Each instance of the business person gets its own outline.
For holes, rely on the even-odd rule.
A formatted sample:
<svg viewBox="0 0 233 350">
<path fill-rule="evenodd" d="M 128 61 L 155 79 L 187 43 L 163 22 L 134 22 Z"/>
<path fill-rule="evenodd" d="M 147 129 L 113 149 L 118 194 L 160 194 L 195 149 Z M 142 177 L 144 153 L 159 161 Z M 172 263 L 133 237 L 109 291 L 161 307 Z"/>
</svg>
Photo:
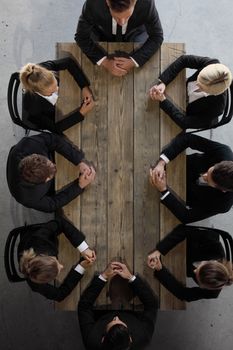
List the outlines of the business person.
<svg viewBox="0 0 233 350">
<path fill-rule="evenodd" d="M 86 0 L 84 4 L 81 16 L 80 16 L 75 36 L 75 40 L 82 50 L 93 63 L 102 66 L 112 74 L 116 76 L 123 76 L 133 68 L 143 66 L 158 49 L 162 43 L 163 39 L 163 33 L 158 13 L 153 0 L 98 0 L 94 1 L 90 0 Z M 115 58 L 108 57 L 106 50 L 102 46 L 98 44 L 98 41 L 117 42 L 141 42 L 142 46 L 128 55 L 119 55 L 124 57 L 120 57 L 117 53 Z"/>
<path fill-rule="evenodd" d="M 90 284 L 80 297 L 78 308 L 78 315 L 84 346 L 89 350 L 106 349 L 110 349 L 114 350 L 119 349 L 133 349 L 137 350 L 142 349 L 149 343 L 153 335 L 158 306 L 158 301 L 148 284 L 139 277 L 132 274 L 129 270 L 126 265 L 118 262 L 111 262 L 101 274 L 94 277 Z M 123 310 L 107 310 L 101 311 L 101 315 L 98 315 L 98 311 L 94 309 L 94 305 L 95 301 L 109 279 L 114 279 L 114 276 L 119 276 L 129 282 L 127 283 L 134 296 L 138 296 L 144 307 L 144 311 L 139 312 Z M 115 300 L 117 297 L 116 290 L 111 292 Z"/>
<path fill-rule="evenodd" d="M 165 113 L 179 126 L 183 129 L 190 128 L 209 128 L 218 122 L 219 118 L 230 109 L 232 114 L 231 92 L 233 91 L 232 82 L 232 75 L 228 67 L 220 63 L 218 59 L 192 55 L 182 55 L 171 64 L 159 77 L 159 82 L 150 89 L 150 97 L 154 100 L 160 101 L 160 106 Z M 190 76 L 187 80 L 187 85 L 186 85 L 188 101 L 185 112 L 181 110 L 172 102 L 166 97 L 166 88 L 169 83 L 175 79 L 179 72 L 186 68 L 195 69 L 195 73 Z"/>
<path fill-rule="evenodd" d="M 204 219 L 217 214 L 229 211 L 233 203 L 233 154 L 231 149 L 226 145 L 206 139 L 197 135 L 182 133 L 174 138 L 164 149 L 155 167 L 150 170 L 150 179 L 151 183 L 161 194 L 161 202 L 183 223 L 188 223 Z M 202 153 L 195 153 L 187 156 L 186 170 L 186 204 L 168 188 L 167 183 L 165 166 L 188 147 Z"/>
<path fill-rule="evenodd" d="M 68 221 L 62 217 L 58 217 L 57 219 L 44 223 L 35 225 L 25 230 L 21 236 L 18 248 L 18 255 L 20 270 L 24 275 L 28 284 L 32 290 L 41 294 L 47 298 L 52 300 L 61 301 L 68 296 L 82 278 L 86 268 L 92 265 L 96 258 L 95 252 L 89 248 L 85 240 L 84 234 L 76 228 Z M 51 284 L 58 276 L 63 267 L 63 266 L 58 259 L 58 236 L 63 232 L 67 238 L 74 247 L 78 249 L 84 260 L 72 267 L 68 274 L 60 286 L 55 286 Z"/>
<path fill-rule="evenodd" d="M 46 212 L 53 212 L 59 208 L 63 207 L 83 192 L 85 187 L 93 181 L 95 177 L 95 169 L 90 163 L 84 160 L 84 155 L 83 151 L 74 146 L 62 137 L 58 135 L 49 133 L 41 133 L 41 134 L 29 137 L 25 137 L 18 142 L 9 152 L 7 163 L 7 180 L 10 192 L 17 201 L 27 207 Z M 68 160 L 77 166 L 77 179 L 59 191 L 54 192 L 54 178 L 57 172 L 56 165 L 53 160 L 55 151 L 62 155 Z"/>
<path fill-rule="evenodd" d="M 48 130 L 60 134 L 67 129 L 82 121 L 87 113 L 94 107 L 94 103 L 92 93 L 90 89 L 90 83 L 86 76 L 78 64 L 74 59 L 70 57 L 59 59 L 51 60 L 37 64 L 29 63 L 22 67 L 20 71 L 20 80 L 24 88 L 23 99 L 23 112 L 27 120 L 40 129 Z M 82 101 L 81 106 L 67 115 L 63 120 L 56 122 L 55 119 L 55 108 L 59 93 L 58 78 L 55 73 L 63 70 L 68 70 L 81 89 Z"/>
<path fill-rule="evenodd" d="M 158 243 L 155 250 L 148 255 L 147 263 L 150 268 L 154 269 L 154 276 L 159 280 L 162 285 L 178 298 L 189 302 L 201 299 L 206 299 L 217 298 L 224 286 L 232 285 L 233 277 L 232 263 L 226 260 L 225 252 L 219 237 L 225 237 L 226 232 L 221 231 L 221 234 L 210 228 L 203 228 L 192 226 L 179 225 L 174 229 L 163 239 Z M 186 253 L 187 277 L 192 277 L 198 286 L 194 287 L 186 287 L 172 275 L 168 269 L 161 263 L 161 255 L 165 256 L 171 249 L 186 239 L 187 247 Z"/>
</svg>

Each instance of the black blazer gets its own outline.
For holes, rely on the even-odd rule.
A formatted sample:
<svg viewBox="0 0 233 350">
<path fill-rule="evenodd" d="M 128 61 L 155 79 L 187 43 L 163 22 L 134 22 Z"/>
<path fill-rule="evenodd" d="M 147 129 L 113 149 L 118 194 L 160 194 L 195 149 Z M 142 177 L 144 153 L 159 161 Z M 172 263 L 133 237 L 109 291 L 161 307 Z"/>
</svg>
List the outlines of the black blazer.
<svg viewBox="0 0 233 350">
<path fill-rule="evenodd" d="M 164 149 L 162 153 L 170 160 L 172 160 L 179 154 L 189 147 L 202 153 L 196 153 L 187 156 L 187 171 L 186 175 L 187 187 L 186 204 L 172 192 L 163 199 L 162 202 L 181 222 L 186 223 L 192 222 L 204 219 L 217 214 L 229 211 L 233 203 L 233 192 L 223 192 L 216 188 L 200 185 L 196 182 L 201 174 L 204 173 L 212 166 L 224 160 L 233 161 L 233 154 L 231 149 L 226 145 L 206 139 L 197 135 L 181 133 L 170 142 Z"/>
<path fill-rule="evenodd" d="M 76 42 L 91 61 L 95 64 L 102 58 L 107 55 L 107 52 L 93 40 L 92 36 L 93 32 L 98 33 L 107 39 L 103 40 L 110 42 L 115 41 L 115 37 L 112 33 L 112 18 L 106 0 L 86 0 L 83 7 L 81 16 L 80 16 L 75 37 Z M 162 43 L 163 39 L 163 33 L 158 13 L 155 7 L 154 0 L 137 0 L 134 11 L 128 22 L 126 34 L 123 37 L 123 41 L 130 41 L 130 37 L 132 34 L 140 29 L 147 32 L 148 38 L 146 42 L 138 49 L 134 52 L 130 53 L 130 56 L 141 66 L 156 52 Z"/>
<path fill-rule="evenodd" d="M 164 239 L 157 244 L 156 249 L 159 250 L 162 255 L 166 255 L 171 249 L 181 242 L 186 239 L 187 247 L 186 253 L 187 273 L 187 277 L 192 277 L 197 284 L 197 282 L 194 271 L 196 267 L 192 264 L 200 261 L 217 260 L 221 260 L 225 258 L 225 253 L 222 245 L 219 239 L 219 234 L 210 228 L 207 230 L 203 230 L 197 227 L 191 226 L 179 225 L 168 234 Z M 206 299 L 217 298 L 221 291 L 221 289 L 213 290 L 196 287 L 189 288 L 185 286 L 175 278 L 164 265 L 160 271 L 154 271 L 154 276 L 159 280 L 162 285 L 178 298 L 189 302 L 201 299 Z"/>
<path fill-rule="evenodd" d="M 34 228 L 24 232 L 23 236 L 20 238 L 20 242 L 18 248 L 18 259 L 19 261 L 24 251 L 33 248 L 37 255 L 41 254 L 58 257 L 58 240 L 57 236 L 63 233 L 75 248 L 79 246 L 84 241 L 85 237 L 83 233 L 76 228 L 64 218 L 60 217 L 56 219 L 43 224 L 38 224 Z M 47 283 L 45 284 L 38 284 L 33 282 L 29 279 L 26 280 L 32 290 L 41 294 L 47 298 L 52 300 L 61 301 L 68 296 L 78 283 L 83 276 L 83 275 L 77 272 L 73 267 L 59 287 Z"/>
<path fill-rule="evenodd" d="M 168 98 L 160 103 L 160 107 L 168 114 L 175 123 L 183 129 L 190 128 L 207 128 L 212 126 L 218 121 L 218 117 L 222 115 L 225 109 L 227 101 L 227 91 L 217 96 L 211 95 L 199 99 L 191 103 L 188 103 L 186 109 L 186 113 L 177 108 Z M 219 60 L 206 57 L 190 55 L 182 55 L 169 66 L 159 77 L 161 81 L 168 85 L 178 74 L 182 70 L 186 68 L 196 69 L 196 72 L 192 76 L 187 79 L 187 83 L 191 81 L 196 81 L 199 73 L 202 69 L 210 64 L 219 63 Z"/>
<path fill-rule="evenodd" d="M 79 111 L 78 109 L 72 112 L 62 120 L 56 123 L 55 122 L 55 106 L 45 99 L 36 93 L 25 92 L 27 93 L 23 93 L 23 117 L 28 120 L 40 129 L 45 129 L 57 133 L 61 134 L 65 130 L 78 123 L 84 119 L 83 115 Z M 49 70 L 58 72 L 59 71 L 67 69 L 73 77 L 81 89 L 91 84 L 80 67 L 71 57 L 67 57 L 61 59 L 39 63 L 43 67 Z"/>
<path fill-rule="evenodd" d="M 152 335 L 153 335 L 158 306 L 158 300 L 149 286 L 149 285 L 138 276 L 136 278 L 130 285 L 136 297 L 137 295 L 143 304 L 144 308 L 144 312 L 137 312 L 117 310 L 117 311 L 107 310 L 103 312 L 101 317 L 96 318 L 97 312 L 94 311 L 94 303 L 106 283 L 104 282 L 96 276 L 81 296 L 78 306 L 78 315 L 84 346 L 89 350 L 94 350 L 101 349 L 101 339 L 105 332 L 106 325 L 112 320 L 114 316 L 118 315 L 121 320 L 127 324 L 133 343 L 131 349 L 137 350 L 141 349 L 150 342 Z"/>
<path fill-rule="evenodd" d="M 41 133 L 41 134 L 29 137 L 25 137 L 19 141 L 16 145 L 12 147 L 8 156 L 7 165 L 7 180 L 10 192 L 17 201 L 27 207 L 46 212 L 53 212 L 67 204 L 83 192 L 76 179 L 73 183 L 68 184 L 65 188 L 54 194 L 54 180 L 51 180 L 45 183 L 39 184 L 34 184 L 24 181 L 21 177 L 18 169 L 20 160 L 29 155 L 34 153 L 43 155 L 53 161 L 54 151 L 56 151 L 77 166 L 84 157 L 83 151 L 74 146 L 62 137 L 55 134 L 45 133 Z"/>
</svg>

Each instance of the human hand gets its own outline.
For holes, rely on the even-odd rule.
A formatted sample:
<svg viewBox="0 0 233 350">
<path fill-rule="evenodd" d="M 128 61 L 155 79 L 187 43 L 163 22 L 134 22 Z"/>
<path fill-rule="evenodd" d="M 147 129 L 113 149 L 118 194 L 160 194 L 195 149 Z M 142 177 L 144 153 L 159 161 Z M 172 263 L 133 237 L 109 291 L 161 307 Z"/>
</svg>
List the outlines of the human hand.
<svg viewBox="0 0 233 350">
<path fill-rule="evenodd" d="M 117 66 L 118 67 L 127 71 L 128 72 L 133 68 L 135 67 L 135 64 L 131 58 L 119 57 L 114 57 L 114 60 Z"/>
<path fill-rule="evenodd" d="M 153 100 L 153 95 L 158 93 L 159 94 L 164 94 L 166 87 L 166 85 L 162 82 L 158 84 L 157 84 L 152 87 L 151 88 L 149 91 L 151 97 Z"/>
<path fill-rule="evenodd" d="M 154 175 L 152 169 L 150 169 L 150 182 L 152 186 L 156 187 L 159 192 L 162 192 L 167 190 L 167 185 L 166 174 L 165 170 L 164 172 L 162 176 L 162 177 L 157 175 L 155 172 Z"/>
<path fill-rule="evenodd" d="M 90 261 L 85 259 L 81 261 L 80 264 L 84 269 L 91 267 L 93 265 L 94 261 Z"/>
<path fill-rule="evenodd" d="M 80 188 L 84 188 L 92 182 L 93 182 L 95 178 L 96 172 L 93 166 L 92 165 L 90 166 L 83 162 L 82 161 L 79 165 L 79 171 L 80 171 L 78 180 Z"/>
<path fill-rule="evenodd" d="M 162 177 L 164 175 L 166 163 L 163 159 L 160 159 L 156 165 L 156 166 L 152 168 L 151 166 L 150 170 L 150 174 L 152 177 L 156 175 L 159 177 Z"/>
<path fill-rule="evenodd" d="M 124 264 L 119 262 L 114 262 L 115 266 L 115 270 L 117 274 L 121 276 L 123 278 L 129 280 L 133 277 L 133 274 L 129 271 L 128 267 Z"/>
<path fill-rule="evenodd" d="M 112 75 L 117 76 L 123 76 L 127 74 L 127 70 L 117 66 L 117 65 L 114 59 L 110 59 L 106 58 L 101 64 L 101 66 L 102 66 L 109 71 Z"/>
<path fill-rule="evenodd" d="M 83 102 L 79 110 L 80 113 L 84 116 L 93 109 L 93 108 L 95 104 L 94 100 L 92 98 L 90 102 L 86 100 L 86 101 Z"/>
<path fill-rule="evenodd" d="M 116 269 L 117 267 L 115 262 L 110 262 L 112 263 L 109 263 L 105 269 L 101 274 L 106 280 L 110 278 L 111 278 L 117 274 Z"/>
<path fill-rule="evenodd" d="M 156 269 L 158 271 L 162 269 L 162 264 L 160 259 L 161 253 L 157 250 L 155 250 L 155 251 L 148 255 L 147 262 L 148 267 L 153 268 L 151 269 Z"/>
<path fill-rule="evenodd" d="M 87 102 L 91 103 L 89 102 L 93 101 L 93 96 L 92 92 L 88 86 L 86 86 L 82 88 L 81 93 L 83 102 Z"/>
<path fill-rule="evenodd" d="M 81 254 L 84 258 L 85 259 L 88 261 L 93 263 L 96 259 L 96 255 L 94 250 L 92 250 L 89 248 L 88 248 L 81 253 Z"/>
</svg>

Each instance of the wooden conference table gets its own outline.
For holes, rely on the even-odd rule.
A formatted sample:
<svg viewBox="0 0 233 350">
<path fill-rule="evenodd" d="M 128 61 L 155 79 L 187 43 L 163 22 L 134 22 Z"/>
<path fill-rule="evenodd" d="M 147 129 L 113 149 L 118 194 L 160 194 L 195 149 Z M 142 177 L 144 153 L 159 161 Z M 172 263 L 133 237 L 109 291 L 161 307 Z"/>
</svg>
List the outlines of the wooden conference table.
<svg viewBox="0 0 233 350">
<path fill-rule="evenodd" d="M 96 181 L 88 187 L 82 195 L 63 208 L 65 215 L 79 228 L 85 233 L 88 244 L 97 250 L 97 259 L 95 265 L 86 271 L 85 275 L 75 290 L 63 302 L 55 304 L 58 310 L 76 310 L 80 294 L 89 282 L 95 271 L 102 272 L 111 259 L 119 257 L 126 260 L 131 269 L 145 277 L 160 298 L 160 310 L 185 309 L 185 303 L 180 301 L 159 284 L 146 264 L 148 252 L 154 248 L 157 242 L 178 224 L 178 220 L 160 203 L 158 191 L 150 185 L 148 179 L 149 167 L 158 159 L 161 149 L 181 130 L 159 108 L 159 103 L 148 100 L 148 91 L 157 77 L 171 62 L 184 53 L 184 44 L 163 44 L 160 50 L 141 68 L 135 69 L 122 78 L 111 76 L 104 68 L 93 65 L 81 51 L 75 43 L 57 43 L 57 57 L 59 58 L 72 54 L 81 65 L 91 82 L 91 87 L 97 104 L 92 112 L 88 114 L 83 122 L 64 132 L 72 142 L 83 149 L 88 160 L 93 160 L 97 168 Z M 60 88 L 57 115 L 59 121 L 63 115 L 80 105 L 80 90 L 68 71 L 60 73 Z M 167 168 L 168 183 L 181 197 L 185 198 L 185 154 L 177 157 Z M 162 261 L 173 272 L 177 278 L 185 283 L 186 268 L 185 245 L 184 242 L 170 252 Z M 60 188 L 76 178 L 78 174 L 76 167 L 60 156 L 55 155 L 58 169 L 56 188 Z M 60 241 L 60 260 L 65 266 L 59 281 L 64 278 L 71 266 L 79 260 L 79 254 L 62 234 Z M 185 72 L 183 72 L 167 87 L 167 93 L 181 108 L 185 107 Z M 136 44 L 130 43 L 104 43 L 103 46 L 111 53 L 117 50 L 130 52 Z M 98 305 L 109 303 L 105 288 L 98 300 Z"/>
</svg>

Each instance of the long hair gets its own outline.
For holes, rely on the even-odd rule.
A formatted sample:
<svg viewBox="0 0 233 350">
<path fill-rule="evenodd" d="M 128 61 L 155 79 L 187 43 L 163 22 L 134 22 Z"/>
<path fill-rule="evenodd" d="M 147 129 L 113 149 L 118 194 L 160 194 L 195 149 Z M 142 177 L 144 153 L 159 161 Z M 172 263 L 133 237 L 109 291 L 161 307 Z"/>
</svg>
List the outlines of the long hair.
<svg viewBox="0 0 233 350">
<path fill-rule="evenodd" d="M 20 270 L 26 278 L 28 278 L 34 282 L 39 283 L 46 283 L 50 282 L 55 279 L 58 274 L 58 267 L 56 258 L 52 256 L 44 255 L 36 255 L 33 248 L 24 251 L 20 259 Z"/>
<path fill-rule="evenodd" d="M 210 289 L 219 289 L 226 285 L 231 285 L 233 282 L 233 273 L 232 266 L 231 262 L 230 262 L 226 260 L 218 261 L 211 260 L 200 266 L 200 267 L 198 275 L 198 279 L 205 288 Z"/>
<path fill-rule="evenodd" d="M 42 94 L 43 94 L 44 89 L 45 89 L 52 85 L 55 79 L 54 73 L 39 65 L 31 63 L 28 63 L 20 69 L 20 80 L 25 90 L 32 93 L 38 92 Z"/>
</svg>

